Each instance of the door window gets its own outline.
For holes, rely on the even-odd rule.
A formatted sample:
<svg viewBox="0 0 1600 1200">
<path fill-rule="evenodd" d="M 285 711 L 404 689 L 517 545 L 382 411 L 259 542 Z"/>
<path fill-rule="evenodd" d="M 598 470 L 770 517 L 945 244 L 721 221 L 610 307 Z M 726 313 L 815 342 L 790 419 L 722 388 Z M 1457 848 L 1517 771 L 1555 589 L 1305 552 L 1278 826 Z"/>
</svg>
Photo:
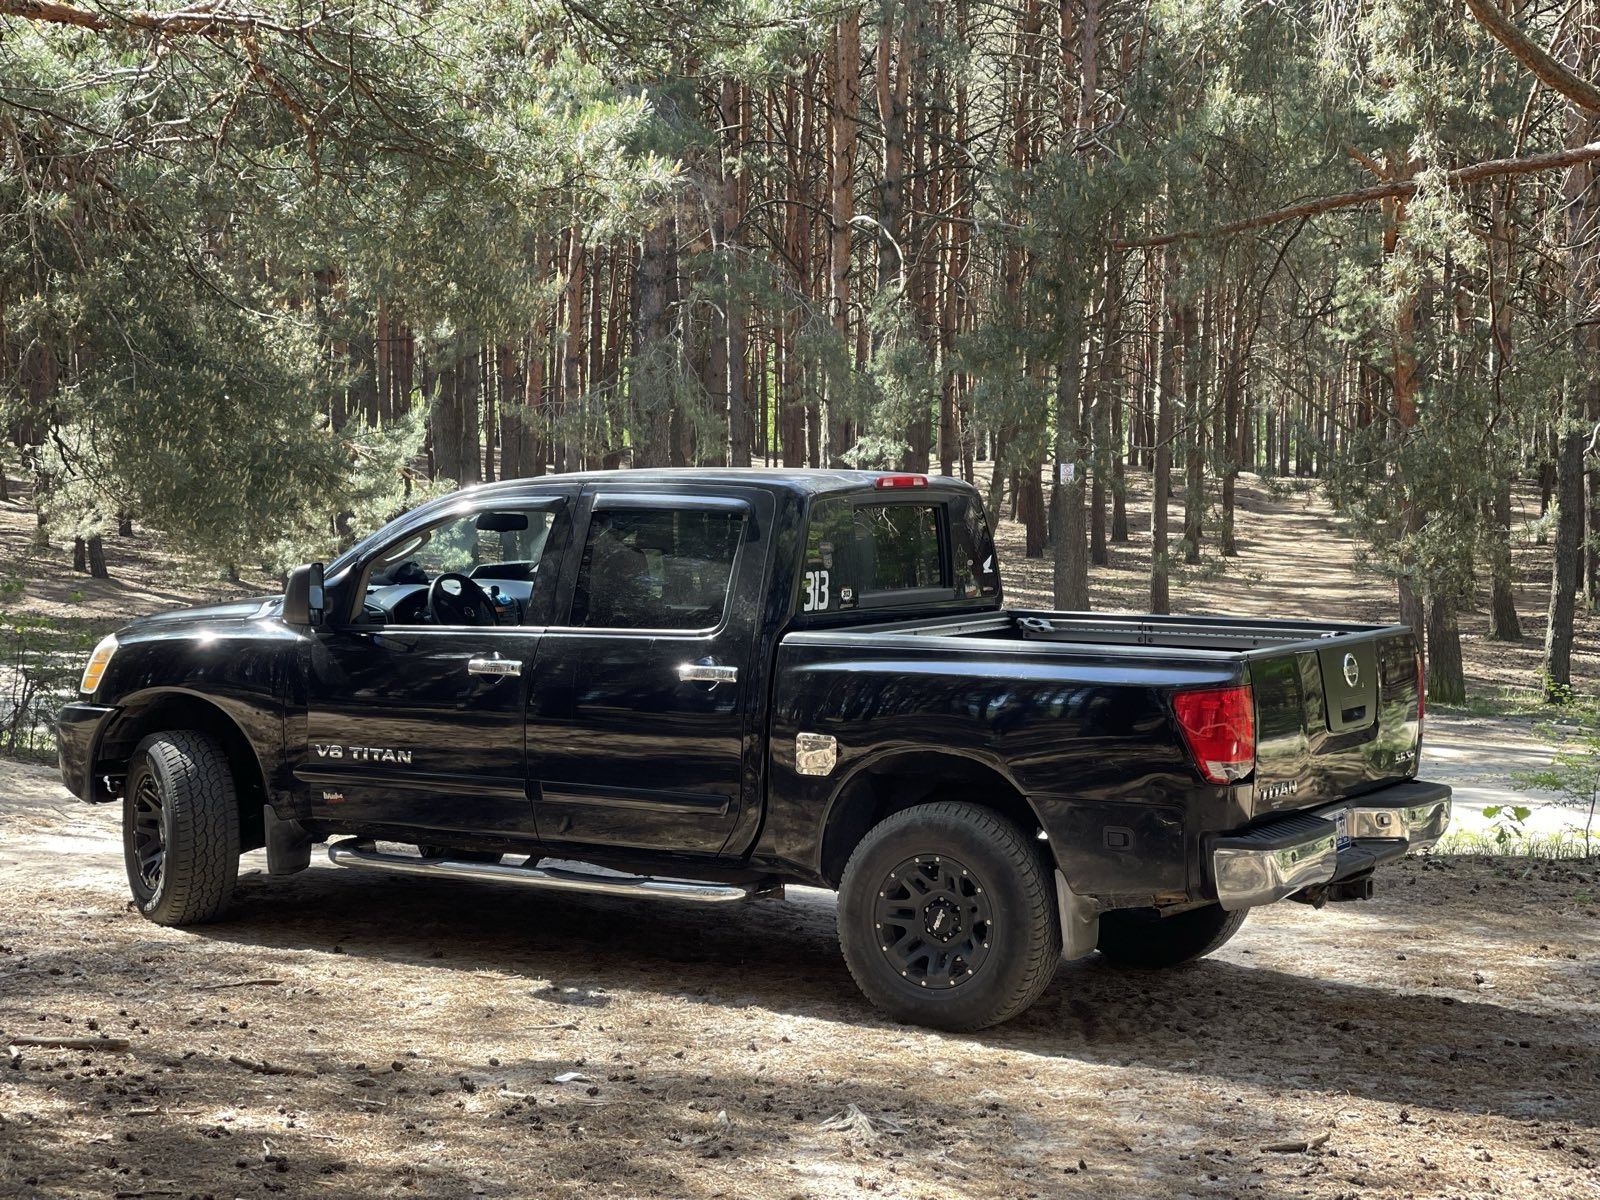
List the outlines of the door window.
<svg viewBox="0 0 1600 1200">
<path fill-rule="evenodd" d="M 575 588 L 571 625 L 590 628 L 688 630 L 712 629 L 722 621 L 744 525 L 743 513 L 684 509 L 617 508 L 596 510 L 591 518 Z"/>
<path fill-rule="evenodd" d="M 541 563 L 557 515 L 554 510 L 509 507 L 502 509 L 478 509 L 456 515 L 402 537 L 375 555 L 368 566 L 363 595 L 363 623 L 391 625 L 446 624 L 517 624 L 530 622 Z M 430 606 L 429 590 L 434 581 L 446 573 L 467 576 L 469 584 L 449 580 L 443 585 L 454 604 L 441 614 Z M 471 613 L 473 619 L 458 618 L 461 612 Z"/>
</svg>

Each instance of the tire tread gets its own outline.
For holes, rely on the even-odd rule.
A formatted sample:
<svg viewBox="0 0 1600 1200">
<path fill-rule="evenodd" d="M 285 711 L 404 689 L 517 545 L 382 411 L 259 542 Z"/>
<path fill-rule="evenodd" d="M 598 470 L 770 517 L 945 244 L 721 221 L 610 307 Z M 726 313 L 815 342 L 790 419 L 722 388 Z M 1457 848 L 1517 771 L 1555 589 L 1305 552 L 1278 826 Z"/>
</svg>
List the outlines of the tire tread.
<svg viewBox="0 0 1600 1200">
<path fill-rule="evenodd" d="M 1035 1003 L 1052 981 L 1060 961 L 1061 941 L 1053 881 L 1034 844 L 1015 823 L 991 809 L 958 801 L 936 801 L 897 811 L 872 828 L 853 851 L 842 875 L 846 887 L 868 853 L 907 827 L 924 827 L 942 822 L 959 825 L 989 841 L 1020 875 L 1027 908 L 1022 919 L 1031 933 L 1025 948 L 1024 969 L 1008 994 L 977 1019 L 947 1021 L 931 1010 L 911 1018 L 953 1030 L 972 1031 L 996 1025 L 1015 1017 Z M 848 951 L 845 962 L 858 987 L 871 999 L 878 1000 L 876 982 L 859 969 Z M 841 941 L 854 936 L 840 916 Z"/>
<path fill-rule="evenodd" d="M 161 889 L 151 904 L 140 905 L 146 916 L 160 925 L 183 926 L 218 920 L 230 904 L 237 878 L 240 849 L 240 818 L 236 788 L 230 764 L 219 742 L 209 734 L 192 730 L 161 731 L 145 738 L 135 750 L 135 760 L 144 756 L 164 791 L 163 806 L 171 813 Z"/>
</svg>

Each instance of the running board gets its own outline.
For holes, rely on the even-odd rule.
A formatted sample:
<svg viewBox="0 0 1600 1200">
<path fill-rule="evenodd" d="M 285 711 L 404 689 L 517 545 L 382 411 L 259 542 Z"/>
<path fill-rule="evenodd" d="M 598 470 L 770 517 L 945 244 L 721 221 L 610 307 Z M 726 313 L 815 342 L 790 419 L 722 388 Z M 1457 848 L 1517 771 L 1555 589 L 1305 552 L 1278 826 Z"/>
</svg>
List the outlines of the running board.
<svg viewBox="0 0 1600 1200">
<path fill-rule="evenodd" d="M 423 858 L 413 855 L 379 852 L 372 841 L 352 837 L 329 845 L 328 858 L 337 866 L 361 866 L 434 878 L 466 878 L 514 883 L 543 890 L 639 898 L 670 899 L 706 904 L 738 903 L 772 891 L 771 887 L 756 883 L 736 885 L 618 874 L 594 874 L 565 868 L 466 862 L 445 858 Z"/>
</svg>

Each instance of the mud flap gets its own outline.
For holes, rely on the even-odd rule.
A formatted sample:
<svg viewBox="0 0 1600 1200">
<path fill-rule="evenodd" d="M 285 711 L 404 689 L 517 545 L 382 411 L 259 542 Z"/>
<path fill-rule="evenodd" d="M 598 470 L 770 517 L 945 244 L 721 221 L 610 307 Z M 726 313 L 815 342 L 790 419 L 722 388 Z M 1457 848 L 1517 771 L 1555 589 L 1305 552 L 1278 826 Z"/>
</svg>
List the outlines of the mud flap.
<svg viewBox="0 0 1600 1200">
<path fill-rule="evenodd" d="M 1099 937 L 1099 911 L 1094 902 L 1073 892 L 1061 871 L 1056 869 L 1055 878 L 1062 942 L 1062 960 L 1071 960 L 1086 956 L 1097 948 Z"/>
<path fill-rule="evenodd" d="M 269 803 L 263 807 L 264 837 L 269 876 L 290 875 L 308 869 L 315 840 L 303 828 L 297 820 L 279 818 Z"/>
</svg>

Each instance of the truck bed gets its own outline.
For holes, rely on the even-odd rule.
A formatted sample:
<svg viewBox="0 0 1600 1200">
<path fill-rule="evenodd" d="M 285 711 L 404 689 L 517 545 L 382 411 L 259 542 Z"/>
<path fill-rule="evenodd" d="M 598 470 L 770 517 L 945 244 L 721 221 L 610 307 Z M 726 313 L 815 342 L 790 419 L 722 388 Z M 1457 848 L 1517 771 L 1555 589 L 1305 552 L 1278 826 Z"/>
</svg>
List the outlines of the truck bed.
<svg viewBox="0 0 1600 1200">
<path fill-rule="evenodd" d="M 1210 651 L 1231 655 L 1266 649 L 1275 652 L 1304 643 L 1315 649 L 1328 640 L 1406 632 L 1405 627 L 1283 620 L 1247 621 L 1232 617 L 1064 612 L 1041 610 L 1005 609 L 978 617 L 928 619 L 878 627 L 878 631 L 1002 641 L 1044 642 L 1067 646 Z"/>
<path fill-rule="evenodd" d="M 990 613 L 838 628 L 799 635 L 837 637 L 902 653 L 920 643 L 927 658 L 945 657 L 935 646 L 945 643 L 967 655 L 982 650 L 997 678 L 1005 676 L 1005 657 L 1033 665 L 1055 664 L 1069 677 L 1076 668 L 1100 680 L 1126 669 L 1129 684 L 1161 677 L 1162 669 L 1211 667 L 1253 690 L 1256 750 L 1255 770 L 1240 787 L 1249 791 L 1244 809 L 1256 819 L 1352 797 L 1415 776 L 1422 726 L 1416 644 L 1409 627 L 1287 620 L 1001 609 Z"/>
</svg>

